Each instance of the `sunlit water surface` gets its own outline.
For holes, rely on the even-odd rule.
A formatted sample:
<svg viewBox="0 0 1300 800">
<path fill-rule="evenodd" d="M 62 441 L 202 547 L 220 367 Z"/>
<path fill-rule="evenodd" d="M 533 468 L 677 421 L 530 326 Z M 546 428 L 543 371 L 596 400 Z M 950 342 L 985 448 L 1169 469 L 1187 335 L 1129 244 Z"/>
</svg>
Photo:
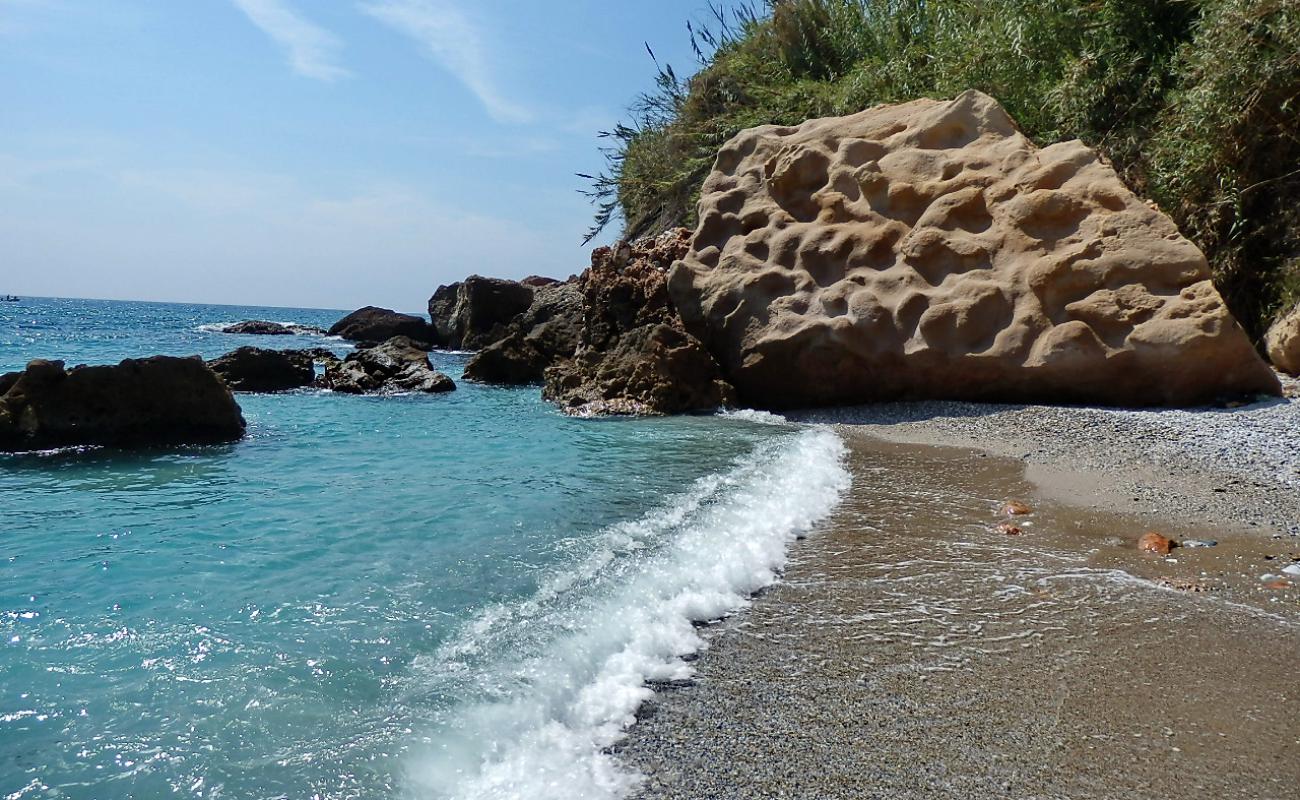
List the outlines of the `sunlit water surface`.
<svg viewBox="0 0 1300 800">
<path fill-rule="evenodd" d="M 240 444 L 131 453 L 97 450 L 0 457 L 0 797 L 152 798 L 617 797 L 636 782 L 605 755 L 646 694 L 644 681 L 684 676 L 682 656 L 699 645 L 690 621 L 724 614 L 771 580 L 790 537 L 830 511 L 846 486 L 841 444 L 831 433 L 754 415 L 598 422 L 567 419 L 539 400 L 537 388 L 492 389 L 459 380 L 465 355 L 434 352 L 435 365 L 459 381 L 450 395 L 365 398 L 313 391 L 239 397 L 250 431 Z M 0 373 L 38 357 L 97 364 L 157 353 L 215 356 L 241 345 L 349 348 L 346 343 L 317 336 L 253 337 L 215 333 L 217 323 L 264 318 L 328 327 L 342 312 L 40 299 L 0 304 Z"/>
</svg>

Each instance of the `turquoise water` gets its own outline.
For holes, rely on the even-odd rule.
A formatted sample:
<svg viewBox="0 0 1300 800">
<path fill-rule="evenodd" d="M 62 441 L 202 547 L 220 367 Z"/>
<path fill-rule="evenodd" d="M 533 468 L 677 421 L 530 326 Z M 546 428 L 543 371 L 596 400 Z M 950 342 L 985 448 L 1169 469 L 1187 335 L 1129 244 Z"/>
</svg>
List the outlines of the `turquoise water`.
<svg viewBox="0 0 1300 800">
<path fill-rule="evenodd" d="M 647 420 L 583 421 L 566 418 L 539 400 L 537 390 L 491 388 L 462 381 L 450 395 L 371 398 L 316 392 L 238 396 L 250 426 L 247 439 L 234 445 L 127 453 L 95 449 L 0 457 L 0 797 L 145 798 L 536 798 L 619 797 L 637 779 L 605 754 L 649 691 L 644 682 L 686 676 L 682 657 L 700 647 L 691 622 L 727 613 L 772 579 L 794 534 L 830 511 L 847 484 L 835 436 L 759 414 Z M 39 356 L 94 364 L 156 353 L 218 355 L 240 345 L 349 347 L 321 336 L 249 337 L 214 333 L 213 324 L 256 318 L 329 326 L 342 312 L 68 300 L 0 303 L 0 372 Z M 466 356 L 435 352 L 434 365 L 458 379 Z"/>
</svg>

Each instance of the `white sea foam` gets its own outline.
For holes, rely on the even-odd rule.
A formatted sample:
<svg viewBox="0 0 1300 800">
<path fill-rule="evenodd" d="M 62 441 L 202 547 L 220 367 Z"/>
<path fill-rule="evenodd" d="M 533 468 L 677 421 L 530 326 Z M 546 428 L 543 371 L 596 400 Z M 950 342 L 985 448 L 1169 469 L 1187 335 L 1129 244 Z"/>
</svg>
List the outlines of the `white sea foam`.
<svg viewBox="0 0 1300 800">
<path fill-rule="evenodd" d="M 633 522 L 612 527 L 599 536 L 593 554 L 546 580 L 536 595 L 521 604 L 491 607 L 433 656 L 412 665 L 411 692 L 465 697 L 428 736 L 429 747 L 412 755 L 409 776 L 416 797 L 543 800 L 622 797 L 634 788 L 639 778 L 619 766 L 607 751 L 633 722 L 636 708 L 653 693 L 647 682 L 685 679 L 692 671 L 683 658 L 705 646 L 692 623 L 721 617 L 745 605 L 752 594 L 773 582 L 785 562 L 787 545 L 796 535 L 830 513 L 849 484 L 842 442 L 829 429 L 807 429 L 765 442 L 729 470 L 703 478 L 670 503 Z"/>
<path fill-rule="evenodd" d="M 735 419 L 762 424 L 783 425 L 789 424 L 788 420 L 783 416 L 771 412 L 751 409 L 734 409 L 719 412 L 718 416 L 730 419 Z"/>
</svg>

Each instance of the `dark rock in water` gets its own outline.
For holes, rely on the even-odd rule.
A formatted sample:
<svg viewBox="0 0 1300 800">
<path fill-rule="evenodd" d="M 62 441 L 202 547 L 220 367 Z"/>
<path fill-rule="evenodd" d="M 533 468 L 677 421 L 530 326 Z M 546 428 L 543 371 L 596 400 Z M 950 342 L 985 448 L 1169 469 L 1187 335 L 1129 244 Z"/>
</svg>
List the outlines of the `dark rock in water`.
<svg viewBox="0 0 1300 800">
<path fill-rule="evenodd" d="M 463 376 L 468 380 L 487 384 L 520 385 L 541 382 L 549 362 L 546 356 L 524 335 L 513 333 L 474 354 L 466 365 Z"/>
<path fill-rule="evenodd" d="M 359 349 L 350 354 L 341 362 L 327 366 L 319 385 L 337 392 L 352 394 L 380 394 L 413 392 L 436 393 L 452 391 L 457 387 L 449 377 L 433 369 L 422 346 L 405 336 L 398 336 L 372 347 Z"/>
<path fill-rule="evenodd" d="M 457 298 L 461 283 L 456 282 L 451 284 L 439 286 L 429 300 L 427 308 L 434 334 L 434 340 L 439 346 L 455 349 L 459 348 L 459 337 L 454 334 Z"/>
<path fill-rule="evenodd" d="M 327 348 L 321 347 L 306 348 L 283 351 L 289 353 L 298 354 L 308 359 L 316 364 L 320 364 L 327 367 L 332 364 L 340 363 L 342 359 L 332 351 Z"/>
<path fill-rule="evenodd" d="M 733 389 L 723 379 L 716 363 L 698 340 L 678 328 L 661 323 L 642 326 L 620 336 L 612 348 L 604 351 L 588 350 L 547 370 L 543 397 L 559 404 L 569 413 L 580 416 L 598 416 L 615 414 L 657 415 L 716 408 L 734 403 Z"/>
<path fill-rule="evenodd" d="M 431 326 L 419 317 L 372 306 L 368 306 L 350 313 L 332 326 L 327 333 L 333 336 L 339 336 L 350 341 L 385 341 L 398 336 L 405 336 L 426 349 L 437 341 Z"/>
<path fill-rule="evenodd" d="M 734 392 L 701 342 L 686 332 L 668 294 L 664 275 L 671 264 L 688 250 L 690 232 L 680 228 L 649 240 L 596 249 L 592 255 L 592 265 L 577 281 L 582 297 L 582 322 L 575 356 L 546 369 L 543 396 L 560 404 L 567 412 L 582 415 L 637 414 L 666 414 L 715 408 L 733 403 Z"/>
<path fill-rule="evenodd" d="M 293 335 L 293 331 L 288 326 L 275 322 L 259 320 L 250 320 L 236 323 L 222 327 L 220 332 L 230 334 L 261 335 Z"/>
<path fill-rule="evenodd" d="M 22 373 L 11 373 L 0 380 L 0 450 L 17 451 L 76 445 L 106 445 L 128 447 L 174 444 L 198 444 L 235 441 L 243 436 L 246 424 L 229 388 L 200 358 L 156 357 L 125 360 L 115 366 L 82 366 L 66 371 L 62 361 L 33 360 Z"/>
<path fill-rule="evenodd" d="M 580 344 L 584 313 L 582 293 L 575 283 L 554 283 L 535 290 L 532 305 L 511 323 L 504 337 L 479 351 L 466 365 L 465 378 L 479 382 L 506 384 L 540 383 L 543 379 L 545 369 L 556 362 L 573 356 Z"/>
<path fill-rule="evenodd" d="M 315 379 L 314 359 L 310 354 L 300 351 L 280 351 L 245 346 L 208 362 L 209 367 L 220 376 L 232 390 L 248 392 L 277 392 L 311 385 Z"/>
<path fill-rule="evenodd" d="M 261 320 L 252 320 L 235 323 L 221 328 L 221 333 L 252 335 L 326 335 L 326 330 L 315 326 L 301 325 L 293 323 L 285 324 Z"/>
<path fill-rule="evenodd" d="M 478 350 L 506 337 L 510 323 L 533 304 L 534 288 L 518 282 L 473 275 L 460 282 L 438 288 L 428 303 L 429 315 L 437 335 L 437 343 L 448 348 Z"/>
</svg>

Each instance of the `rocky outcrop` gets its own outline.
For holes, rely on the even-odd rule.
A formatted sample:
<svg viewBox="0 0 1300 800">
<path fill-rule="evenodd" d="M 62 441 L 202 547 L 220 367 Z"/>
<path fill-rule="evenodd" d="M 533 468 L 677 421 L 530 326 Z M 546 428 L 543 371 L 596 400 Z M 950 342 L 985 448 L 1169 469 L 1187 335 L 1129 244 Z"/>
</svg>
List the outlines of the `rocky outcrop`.
<svg viewBox="0 0 1300 800">
<path fill-rule="evenodd" d="M 1277 319 L 1269 329 L 1265 338 L 1265 345 L 1269 359 L 1277 369 L 1295 376 L 1300 376 L 1300 304 L 1297 304 L 1291 311 Z"/>
<path fill-rule="evenodd" d="M 584 316 L 583 295 L 578 282 L 548 284 L 535 290 L 531 306 L 510 323 L 504 336 L 476 353 L 466 365 L 464 377 L 478 382 L 515 385 L 542 382 L 545 368 L 574 355 L 580 343 Z"/>
<path fill-rule="evenodd" d="M 539 288 L 556 284 L 561 283 L 558 279 L 536 275 L 531 275 L 524 278 L 520 281 L 523 285 L 535 288 Z"/>
<path fill-rule="evenodd" d="M 276 322 L 261 320 L 251 320 L 226 325 L 220 329 L 222 333 L 252 335 L 326 335 L 326 330 L 320 327 L 295 324 L 284 324 Z"/>
<path fill-rule="evenodd" d="M 428 310 L 438 345 L 453 349 L 479 350 L 506 336 L 511 322 L 530 308 L 533 302 L 534 288 L 519 282 L 473 275 L 460 282 L 439 287 L 429 301 Z"/>
<path fill-rule="evenodd" d="M 328 335 L 337 336 L 351 341 L 368 342 L 382 342 L 398 336 L 404 336 L 425 347 L 438 343 L 430 325 L 419 317 L 372 306 L 367 306 L 349 314 L 333 325 L 328 331 Z"/>
<path fill-rule="evenodd" d="M 1184 406 L 1231 395 L 1280 392 L 1279 384 L 1227 310 L 1210 279 L 1205 259 L 1166 216 L 1128 191 L 1108 164 L 1078 140 L 1036 149 L 993 98 L 971 90 L 949 102 L 922 100 L 789 127 L 765 126 L 743 131 L 723 147 L 702 190 L 697 227 L 688 253 L 672 270 L 667 286 L 687 328 L 701 338 L 747 405 L 782 408 L 926 397 L 981 400 Z"/>
<path fill-rule="evenodd" d="M 638 327 L 621 336 L 606 350 L 589 349 L 547 370 L 543 396 L 575 416 L 599 416 L 619 414 L 656 415 L 711 409 L 733 404 L 733 390 L 721 377 L 716 363 L 698 340 L 676 327 L 660 323 Z"/>
<path fill-rule="evenodd" d="M 733 403 L 734 393 L 703 345 L 685 330 L 668 297 L 664 276 L 669 265 L 687 251 L 689 232 L 677 229 L 652 240 L 595 249 L 591 266 L 577 281 L 582 294 L 582 320 L 578 345 L 574 358 L 560 361 L 546 370 L 543 396 L 573 414 L 590 415 L 623 413 L 664 414 L 716 408 Z"/>
<path fill-rule="evenodd" d="M 241 347 L 207 363 L 232 391 L 255 392 L 276 392 L 309 386 L 316 380 L 313 354 L 303 351 L 286 351 L 265 349 L 253 347 Z"/>
<path fill-rule="evenodd" d="M 422 344 L 402 335 L 373 346 L 359 349 L 351 353 L 341 362 L 327 366 L 320 383 L 322 387 L 341 393 L 356 394 L 436 393 L 452 391 L 456 388 L 455 383 L 447 376 L 433 369 Z"/>
<path fill-rule="evenodd" d="M 233 441 L 243 437 L 246 424 L 230 390 L 200 358 L 155 357 L 125 360 L 115 366 L 81 366 L 66 371 L 62 361 L 32 360 L 24 372 L 7 374 L 0 381 L 0 450 L 16 451 L 78 445 L 105 445 L 127 447 L 178 444 L 202 444 Z"/>
</svg>

